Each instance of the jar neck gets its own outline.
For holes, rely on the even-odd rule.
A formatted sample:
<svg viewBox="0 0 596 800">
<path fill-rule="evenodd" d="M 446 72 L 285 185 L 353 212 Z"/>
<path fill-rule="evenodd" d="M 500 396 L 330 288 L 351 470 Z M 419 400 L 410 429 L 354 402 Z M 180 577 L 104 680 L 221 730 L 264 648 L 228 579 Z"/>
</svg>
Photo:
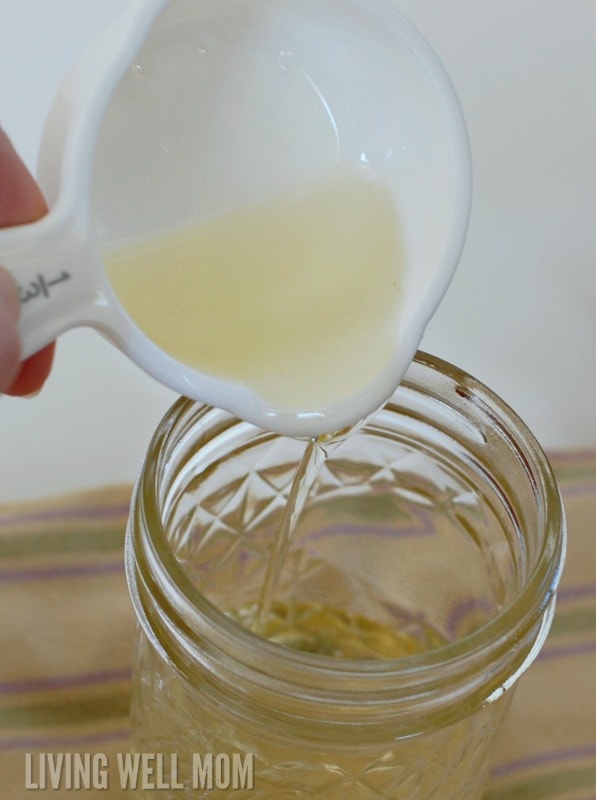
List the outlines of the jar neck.
<svg viewBox="0 0 596 800">
<path fill-rule="evenodd" d="M 178 466 L 197 445 L 197 416 L 218 418 L 218 431 L 235 422 L 211 409 L 200 409 L 186 401 L 179 401 L 162 424 L 151 446 L 158 457 L 147 460 L 135 490 L 129 524 L 126 554 L 128 582 L 140 624 L 156 650 L 178 670 L 191 685 L 207 686 L 219 703 L 234 706 L 236 712 L 257 715 L 295 732 L 297 719 L 309 727 L 309 735 L 325 739 L 334 726 L 350 729 L 364 742 L 390 723 L 395 735 L 411 735 L 458 720 L 502 696 L 534 659 L 549 631 L 564 550 L 564 523 L 558 490 L 546 459 L 525 427 L 500 401 L 469 377 L 433 358 L 420 356 L 404 386 L 404 391 L 424 395 L 425 402 L 438 398 L 442 404 L 453 401 L 493 418 L 503 431 L 500 442 L 515 451 L 516 464 L 535 495 L 535 508 L 524 510 L 523 525 L 545 529 L 538 534 L 542 543 L 527 565 L 527 576 L 518 596 L 486 624 L 460 640 L 431 651 L 394 660 L 364 661 L 338 660 L 295 651 L 258 638 L 221 612 L 197 590 L 172 553 L 167 534 L 167 506 L 176 486 Z M 201 433 L 203 447 L 215 438 L 213 425 L 207 438 Z M 516 488 L 509 486 L 506 490 L 510 503 Z M 250 712 L 246 711 L 246 699 L 250 697 Z"/>
</svg>

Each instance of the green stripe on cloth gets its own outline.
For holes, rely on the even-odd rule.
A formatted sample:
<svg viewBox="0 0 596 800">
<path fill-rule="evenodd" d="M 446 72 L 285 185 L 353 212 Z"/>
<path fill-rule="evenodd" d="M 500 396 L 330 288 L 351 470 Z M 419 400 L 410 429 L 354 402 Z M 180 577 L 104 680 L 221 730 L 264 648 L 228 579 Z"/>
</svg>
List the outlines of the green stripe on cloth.
<svg viewBox="0 0 596 800">
<path fill-rule="evenodd" d="M 127 718 L 129 712 L 130 698 L 130 692 L 128 688 L 119 690 L 108 695 L 85 697 L 80 696 L 69 700 L 61 701 L 47 701 L 42 704 L 28 705 L 4 708 L 0 713 L 0 730 L 5 731 L 9 729 L 50 728 L 55 726 L 74 725 L 101 722 L 108 720 Z"/>
<path fill-rule="evenodd" d="M 21 532 L 0 536 L 0 559 L 36 557 L 72 554 L 117 552 L 122 549 L 124 540 L 124 528 L 121 520 L 108 526 L 104 524 L 98 529 L 81 528 L 71 531 L 61 531 L 53 532 L 49 535 L 41 532 Z"/>
<path fill-rule="evenodd" d="M 594 607 L 584 608 L 580 610 L 564 611 L 559 609 L 553 621 L 550 635 L 553 637 L 564 635 L 593 632 L 596 633 L 596 604 Z"/>
</svg>

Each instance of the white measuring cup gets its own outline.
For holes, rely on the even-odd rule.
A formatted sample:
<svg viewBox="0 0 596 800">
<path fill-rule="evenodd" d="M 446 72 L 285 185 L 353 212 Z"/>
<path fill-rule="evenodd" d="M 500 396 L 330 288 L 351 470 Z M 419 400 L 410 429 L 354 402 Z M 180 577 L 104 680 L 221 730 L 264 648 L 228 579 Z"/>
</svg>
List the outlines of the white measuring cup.
<svg viewBox="0 0 596 800">
<path fill-rule="evenodd" d="M 123 15 L 101 34 L 68 75 L 52 107 L 42 139 L 38 177 L 51 211 L 41 221 L 0 231 L 0 260 L 18 283 L 22 307 L 20 327 L 25 357 L 75 326 L 93 326 L 149 374 L 180 393 L 227 410 L 252 423 L 283 434 L 312 436 L 340 429 L 363 418 L 381 406 L 399 382 L 414 355 L 428 321 L 447 288 L 461 253 L 470 211 L 470 161 L 466 129 L 455 93 L 436 55 L 407 20 L 382 0 L 132 0 Z M 399 217 L 407 257 L 401 310 L 395 321 L 398 345 L 386 373 L 354 395 L 326 408 L 274 407 L 249 386 L 197 371 L 163 351 L 135 324 L 112 289 L 102 265 L 101 254 L 112 242 L 132 240 L 231 208 L 256 203 L 312 178 L 335 163 L 371 164 L 391 192 Z M 177 309 L 159 309 L 162 314 L 175 314 Z"/>
</svg>

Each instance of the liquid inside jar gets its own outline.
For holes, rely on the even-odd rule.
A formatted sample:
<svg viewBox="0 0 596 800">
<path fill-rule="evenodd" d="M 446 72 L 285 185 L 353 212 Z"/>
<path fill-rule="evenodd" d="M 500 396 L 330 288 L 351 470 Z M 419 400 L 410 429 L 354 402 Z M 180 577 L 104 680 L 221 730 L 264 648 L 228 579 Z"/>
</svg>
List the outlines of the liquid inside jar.
<svg viewBox="0 0 596 800">
<path fill-rule="evenodd" d="M 265 619 L 260 621 L 259 634 L 270 641 L 303 652 L 336 658 L 351 659 L 396 659 L 416 654 L 445 644 L 444 638 L 429 625 L 425 625 L 415 634 L 394 626 L 373 621 L 359 614 L 351 614 L 343 610 L 312 603 L 301 603 L 291 604 L 277 601 L 272 604 Z M 246 628 L 253 630 L 259 613 L 258 605 L 252 605 L 229 615 Z"/>
</svg>

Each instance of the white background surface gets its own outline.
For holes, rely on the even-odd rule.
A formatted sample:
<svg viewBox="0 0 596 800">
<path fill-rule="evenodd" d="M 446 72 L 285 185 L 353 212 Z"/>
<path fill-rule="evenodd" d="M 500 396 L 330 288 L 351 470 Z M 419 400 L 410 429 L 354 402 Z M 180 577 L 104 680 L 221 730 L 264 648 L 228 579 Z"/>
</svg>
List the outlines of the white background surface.
<svg viewBox="0 0 596 800">
<path fill-rule="evenodd" d="M 595 0 L 417 0 L 393 0 L 419 28 L 443 60 L 459 95 L 469 127 L 474 163 L 474 201 L 469 236 L 455 280 L 426 334 L 422 347 L 465 368 L 498 392 L 521 414 L 547 448 L 587 448 L 596 446 L 596 223 L 596 55 L 594 51 Z M 28 400 L 0 397 L 0 502 L 39 497 L 134 479 L 152 432 L 175 395 L 149 379 L 92 331 L 70 331 L 60 339 L 54 371 L 40 396 Z M 33 172 L 45 117 L 63 76 L 90 39 L 122 8 L 126 0 L 0 0 L 0 121 Z"/>
</svg>

